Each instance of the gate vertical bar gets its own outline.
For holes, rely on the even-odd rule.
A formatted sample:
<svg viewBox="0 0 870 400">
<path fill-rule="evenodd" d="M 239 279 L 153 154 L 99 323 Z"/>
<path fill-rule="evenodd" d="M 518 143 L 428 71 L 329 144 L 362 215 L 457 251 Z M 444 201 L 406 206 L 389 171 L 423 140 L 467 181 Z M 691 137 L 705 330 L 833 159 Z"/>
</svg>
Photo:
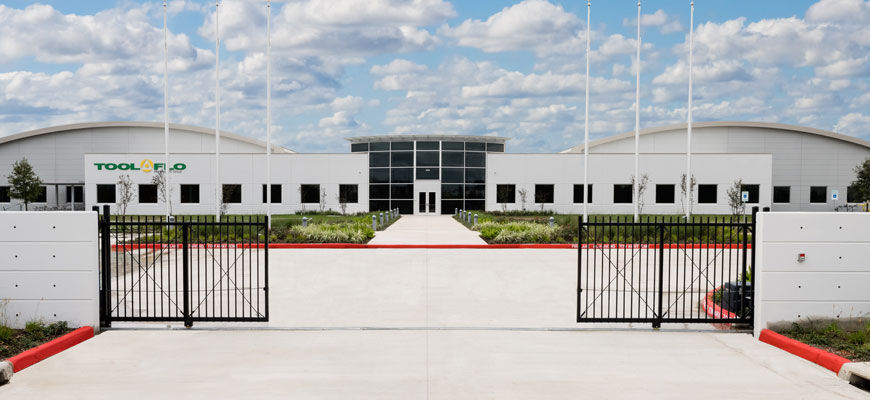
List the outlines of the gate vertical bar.
<svg viewBox="0 0 870 400">
<path fill-rule="evenodd" d="M 657 225 L 659 232 L 659 239 L 658 243 L 659 251 L 659 266 L 658 289 L 658 311 L 654 322 L 653 323 L 653 328 L 660 328 L 663 317 L 663 281 L 664 259 L 664 223 L 662 222 Z"/>
<path fill-rule="evenodd" d="M 101 300 L 104 306 L 103 311 L 104 319 L 101 319 L 101 326 L 106 328 L 111 327 L 111 295 L 110 264 L 111 260 L 110 221 L 110 211 L 108 205 L 103 205 L 103 215 L 101 227 L 101 246 L 103 250 L 101 254 L 101 270 L 103 291 Z"/>
<path fill-rule="evenodd" d="M 265 318 L 268 322 L 269 316 L 269 303 L 268 280 L 269 275 L 268 271 L 269 261 L 269 244 L 270 240 L 269 235 L 270 233 L 268 227 L 270 226 L 268 221 L 269 217 L 267 216 L 266 224 L 263 228 L 264 232 L 264 276 L 264 298 Z M 259 260 L 259 256 L 257 259 Z"/>
<path fill-rule="evenodd" d="M 185 221 L 182 225 L 182 253 L 183 263 L 182 267 L 183 273 L 183 289 L 182 293 L 183 299 L 183 310 L 184 326 L 188 328 L 192 327 L 192 318 L 190 310 L 190 296 L 189 273 L 189 237 L 190 223 Z"/>
<path fill-rule="evenodd" d="M 743 318 L 747 319 L 750 324 L 753 320 L 754 310 L 754 279 L 756 270 L 756 239 L 757 217 L 759 210 L 759 206 L 753 206 L 752 211 L 752 215 L 751 232 L 752 236 L 751 241 L 751 262 L 750 266 L 754 271 L 750 272 L 749 288 L 746 287 L 745 271 L 742 286 L 742 298 L 749 297 L 749 301 L 748 308 L 753 311 L 747 315 L 743 315 Z"/>
<path fill-rule="evenodd" d="M 582 217 L 578 217 L 578 248 L 577 259 L 578 257 L 577 266 L 577 302 L 576 317 L 578 324 L 580 321 L 581 300 L 582 286 L 582 280 L 581 276 L 582 264 L 582 255 L 583 237 L 582 233 L 583 231 L 584 217 L 580 216 Z"/>
</svg>

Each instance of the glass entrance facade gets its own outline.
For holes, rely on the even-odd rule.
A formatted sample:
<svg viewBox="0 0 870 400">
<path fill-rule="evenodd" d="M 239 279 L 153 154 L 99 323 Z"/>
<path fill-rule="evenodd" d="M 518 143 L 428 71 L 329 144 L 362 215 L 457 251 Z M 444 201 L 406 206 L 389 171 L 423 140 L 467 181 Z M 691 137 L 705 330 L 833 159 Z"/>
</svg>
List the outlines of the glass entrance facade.
<svg viewBox="0 0 870 400">
<path fill-rule="evenodd" d="M 369 210 L 376 211 L 397 208 L 404 214 L 414 213 L 414 180 L 440 180 L 441 192 L 441 214 L 452 214 L 455 209 L 485 210 L 486 152 L 504 152 L 506 139 L 493 137 L 425 137 L 385 136 L 369 138 L 351 138 L 351 152 L 367 152 L 369 156 Z"/>
</svg>

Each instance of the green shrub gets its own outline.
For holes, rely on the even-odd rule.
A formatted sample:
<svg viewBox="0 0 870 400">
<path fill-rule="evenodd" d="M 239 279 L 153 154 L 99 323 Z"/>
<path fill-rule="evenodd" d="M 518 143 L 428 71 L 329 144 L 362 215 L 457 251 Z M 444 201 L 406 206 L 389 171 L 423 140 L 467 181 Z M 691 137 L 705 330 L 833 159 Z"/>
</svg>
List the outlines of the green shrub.
<svg viewBox="0 0 870 400">
<path fill-rule="evenodd" d="M 12 337 L 14 333 L 14 330 L 6 326 L 2 325 L 0 325 L 0 342 L 2 342 L 9 341 Z"/>
<path fill-rule="evenodd" d="M 43 321 L 28 321 L 25 326 L 25 332 L 30 336 L 36 338 L 41 338 L 45 336 L 46 327 Z"/>
<path fill-rule="evenodd" d="M 556 241 L 559 235 L 560 228 L 557 226 L 551 227 L 547 225 L 529 222 L 514 222 L 502 223 L 489 221 L 485 221 L 473 226 L 472 229 L 476 230 L 481 232 L 480 236 L 489 243 L 506 244 L 537 243 L 548 243 Z"/>
<path fill-rule="evenodd" d="M 270 240 L 274 242 L 299 243 L 356 243 L 360 244 L 368 242 L 374 235 L 374 231 L 368 225 L 352 222 L 344 222 L 342 223 L 314 223 L 304 227 L 300 225 L 294 225 L 281 227 L 273 230 Z"/>
</svg>

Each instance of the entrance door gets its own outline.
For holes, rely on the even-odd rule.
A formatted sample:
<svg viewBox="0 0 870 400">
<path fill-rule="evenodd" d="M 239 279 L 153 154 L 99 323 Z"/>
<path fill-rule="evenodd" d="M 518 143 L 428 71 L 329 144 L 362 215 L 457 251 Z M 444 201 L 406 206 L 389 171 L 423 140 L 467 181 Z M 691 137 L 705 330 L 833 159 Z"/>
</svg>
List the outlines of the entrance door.
<svg viewBox="0 0 870 400">
<path fill-rule="evenodd" d="M 432 214 L 436 213 L 436 192 L 419 192 L 418 195 L 419 206 L 418 207 L 418 212 L 421 214 Z"/>
</svg>

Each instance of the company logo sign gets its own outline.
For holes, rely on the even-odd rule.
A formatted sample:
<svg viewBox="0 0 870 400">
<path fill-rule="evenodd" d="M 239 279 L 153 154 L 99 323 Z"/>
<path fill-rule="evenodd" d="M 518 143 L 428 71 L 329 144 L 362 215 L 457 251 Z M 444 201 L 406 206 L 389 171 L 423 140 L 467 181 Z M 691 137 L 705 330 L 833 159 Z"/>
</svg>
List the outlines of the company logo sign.
<svg viewBox="0 0 870 400">
<path fill-rule="evenodd" d="M 109 170 L 133 171 L 152 172 L 165 170 L 166 168 L 164 163 L 156 163 L 149 159 L 144 159 L 137 163 L 133 162 L 125 163 L 94 163 L 94 165 L 98 171 Z M 185 163 L 174 163 L 168 170 L 172 172 L 179 172 L 185 170 L 187 167 Z"/>
</svg>

